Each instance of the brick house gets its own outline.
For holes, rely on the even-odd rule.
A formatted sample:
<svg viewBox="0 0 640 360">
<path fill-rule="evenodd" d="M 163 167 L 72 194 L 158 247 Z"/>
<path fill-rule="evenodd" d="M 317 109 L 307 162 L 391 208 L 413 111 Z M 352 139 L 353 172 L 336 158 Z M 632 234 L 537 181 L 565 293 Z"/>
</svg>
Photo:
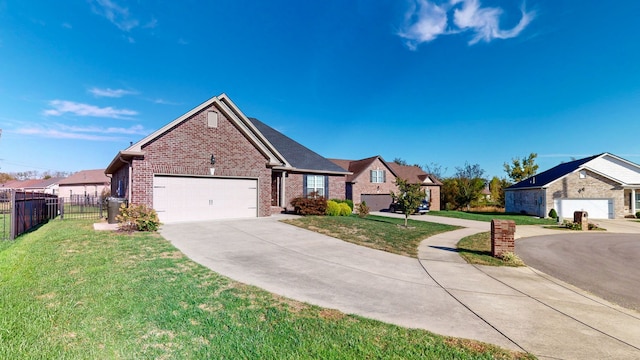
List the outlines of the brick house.
<svg viewBox="0 0 640 360">
<path fill-rule="evenodd" d="M 162 222 L 192 221 L 227 218 L 263 217 L 271 215 L 273 206 L 278 211 L 288 207 L 292 199 L 314 191 L 327 197 L 344 199 L 344 177 L 350 173 L 256 119 L 246 117 L 227 95 L 223 94 L 210 99 L 124 150 L 118 152 L 105 171 L 111 178 L 111 195 L 127 198 L 130 203 L 148 205 L 156 210 Z"/>
<path fill-rule="evenodd" d="M 422 190 L 424 190 L 426 195 L 426 199 L 429 203 L 429 209 L 433 211 L 439 211 L 441 208 L 441 190 L 442 182 L 434 176 L 425 172 L 419 166 L 405 166 L 394 163 L 390 163 L 389 166 L 394 170 L 398 177 L 404 179 L 413 184 L 420 184 Z"/>
<path fill-rule="evenodd" d="M 110 186 L 110 178 L 105 175 L 105 169 L 94 169 L 92 170 L 83 170 L 75 173 L 66 178 L 58 181 L 58 195 L 65 198 L 82 197 L 92 197 L 96 198 L 101 195 L 104 189 L 108 189 Z"/>
<path fill-rule="evenodd" d="M 550 209 L 554 208 L 561 218 L 573 218 L 573 211 L 587 211 L 589 218 L 598 219 L 605 219 L 622 218 L 626 215 L 633 214 L 640 209 L 640 165 L 608 153 L 600 154 L 564 163 L 526 179 L 505 189 L 505 208 L 506 212 L 524 213 L 546 218 Z"/>
<path fill-rule="evenodd" d="M 351 200 L 356 204 L 365 201 L 372 211 L 378 211 L 389 208 L 392 200 L 390 192 L 398 190 L 395 184 L 396 175 L 387 162 L 380 156 L 373 156 L 373 157 L 357 160 L 329 159 L 334 163 L 353 174 L 346 176 L 344 187 L 345 197 Z"/>
<path fill-rule="evenodd" d="M 406 166 L 397 164 L 393 162 L 389 163 L 379 156 L 357 160 L 330 159 L 336 164 L 352 173 L 345 178 L 345 196 L 356 204 L 365 201 L 372 211 L 388 210 L 392 201 L 391 192 L 396 192 L 398 188 L 395 184 L 396 178 L 402 178 L 413 184 L 420 184 L 426 195 L 426 199 L 430 202 L 430 210 L 440 210 L 440 188 L 442 183 L 432 175 L 426 173 L 417 166 Z"/>
</svg>

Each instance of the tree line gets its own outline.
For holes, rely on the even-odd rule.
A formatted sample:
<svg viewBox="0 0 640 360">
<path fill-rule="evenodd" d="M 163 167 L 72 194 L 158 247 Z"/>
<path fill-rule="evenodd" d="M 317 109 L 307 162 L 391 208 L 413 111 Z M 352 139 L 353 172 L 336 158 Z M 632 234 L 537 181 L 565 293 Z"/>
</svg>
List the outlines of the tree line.
<svg viewBox="0 0 640 360">
<path fill-rule="evenodd" d="M 443 209 L 450 210 L 464 209 L 468 211 L 471 207 L 484 205 L 505 207 L 504 189 L 536 174 L 538 167 L 535 161 L 537 153 L 531 153 L 523 158 L 512 158 L 510 162 L 505 162 L 503 165 L 506 177 L 493 176 L 490 180 L 484 177 L 485 171 L 477 164 L 471 164 L 467 162 L 461 167 L 456 167 L 453 176 L 444 176 L 448 168 L 436 163 L 432 163 L 420 166 L 423 170 L 441 180 L 443 184 L 441 188 L 441 204 Z M 396 157 L 393 162 L 403 165 L 407 165 L 406 161 Z M 485 189 L 489 190 L 488 196 L 482 195 Z"/>
</svg>

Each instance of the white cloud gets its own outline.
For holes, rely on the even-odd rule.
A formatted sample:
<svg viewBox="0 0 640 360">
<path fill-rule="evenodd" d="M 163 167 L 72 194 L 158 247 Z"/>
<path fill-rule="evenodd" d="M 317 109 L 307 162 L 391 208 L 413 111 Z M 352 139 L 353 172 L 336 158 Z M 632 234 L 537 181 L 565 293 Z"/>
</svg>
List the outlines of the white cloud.
<svg viewBox="0 0 640 360">
<path fill-rule="evenodd" d="M 95 0 L 91 3 L 94 4 L 93 9 L 94 12 L 104 17 L 121 30 L 127 32 L 128 32 L 139 25 L 139 21 L 131 16 L 128 8 L 122 7 L 111 0 Z"/>
<path fill-rule="evenodd" d="M 122 141 L 123 137 L 117 135 L 148 135 L 149 131 L 145 130 L 141 125 L 137 125 L 127 128 L 110 127 L 106 128 L 95 126 L 84 127 L 70 126 L 59 124 L 53 124 L 48 127 L 36 126 L 29 126 L 16 129 L 12 131 L 14 133 L 47 138 L 81 140 L 100 141 Z"/>
<path fill-rule="evenodd" d="M 462 3 L 462 8 L 458 8 L 454 10 L 453 23 L 462 30 L 471 30 L 475 34 L 468 44 L 474 44 L 482 40 L 489 42 L 494 39 L 506 39 L 518 36 L 526 27 L 530 23 L 534 16 L 534 12 L 527 12 L 522 8 L 522 16 L 518 24 L 510 30 L 500 30 L 499 19 L 503 12 L 502 8 L 494 8 L 488 7 L 482 8 L 478 0 L 454 0 L 452 4 Z"/>
<path fill-rule="evenodd" d="M 135 111 L 127 109 L 118 109 L 110 107 L 103 107 L 103 108 L 92 105 L 61 100 L 55 100 L 48 102 L 52 109 L 43 111 L 46 116 L 60 116 L 68 113 L 73 115 L 82 116 L 99 117 L 119 119 L 129 119 L 139 113 Z"/>
<path fill-rule="evenodd" d="M 447 21 L 447 10 L 443 7 L 438 6 L 426 0 L 417 0 L 410 8 L 405 15 L 405 29 L 397 34 L 407 40 L 407 46 L 414 51 L 419 43 L 432 41 L 440 35 L 446 33 Z"/>
<path fill-rule="evenodd" d="M 441 35 L 454 34 L 468 31 L 472 33 L 472 38 L 468 43 L 472 45 L 482 41 L 489 42 L 495 39 L 505 39 L 517 37 L 530 23 L 535 16 L 535 12 L 531 11 L 527 12 L 523 5 L 521 10 L 522 16 L 517 25 L 507 30 L 500 28 L 500 18 L 504 10 L 498 7 L 482 7 L 480 0 L 453 0 L 437 5 L 434 1 L 424 0 L 413 0 L 409 9 L 405 15 L 405 19 L 402 30 L 398 32 L 399 36 L 405 39 L 409 49 L 415 50 L 419 44 L 432 41 Z M 448 14 L 453 10 L 452 24 L 449 24 Z"/>
<path fill-rule="evenodd" d="M 137 92 L 129 90 L 121 89 L 112 89 L 110 88 L 102 89 L 94 87 L 95 88 L 88 89 L 90 93 L 97 97 L 102 97 L 119 98 L 124 96 L 127 95 L 137 94 Z"/>
</svg>

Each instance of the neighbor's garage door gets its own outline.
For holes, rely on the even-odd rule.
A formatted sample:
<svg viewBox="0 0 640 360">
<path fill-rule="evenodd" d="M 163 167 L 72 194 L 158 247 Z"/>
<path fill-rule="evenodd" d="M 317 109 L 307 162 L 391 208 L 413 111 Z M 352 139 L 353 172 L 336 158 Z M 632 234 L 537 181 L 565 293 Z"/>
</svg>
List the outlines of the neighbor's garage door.
<svg viewBox="0 0 640 360">
<path fill-rule="evenodd" d="M 613 203 L 613 199 L 555 199 L 555 207 L 560 217 L 573 219 L 573 215 L 575 211 L 587 211 L 589 219 L 614 219 Z"/>
<path fill-rule="evenodd" d="M 371 211 L 376 211 L 387 210 L 392 201 L 392 198 L 390 194 L 361 194 L 361 201 L 365 202 Z"/>
<path fill-rule="evenodd" d="M 157 212 L 161 222 L 199 221 L 216 219 L 257 217 L 258 179 L 197 177 L 154 176 L 153 197 L 153 207 Z"/>
</svg>

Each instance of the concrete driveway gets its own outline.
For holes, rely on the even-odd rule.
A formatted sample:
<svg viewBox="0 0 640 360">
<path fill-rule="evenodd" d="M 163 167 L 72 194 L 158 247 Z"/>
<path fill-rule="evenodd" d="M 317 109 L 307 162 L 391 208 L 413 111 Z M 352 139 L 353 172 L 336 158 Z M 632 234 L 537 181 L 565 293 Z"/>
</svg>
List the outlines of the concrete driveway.
<svg viewBox="0 0 640 360">
<path fill-rule="evenodd" d="M 460 238 L 475 233 L 489 230 L 489 223 L 423 216 L 415 219 L 458 224 L 467 228 L 431 237 L 421 244 L 418 259 L 404 257 L 362 247 L 278 222 L 278 215 L 270 218 L 166 225 L 162 227 L 161 234 L 189 257 L 221 274 L 290 298 L 404 326 L 426 329 L 440 334 L 481 340 L 508 348 L 527 351 L 541 357 L 572 359 L 595 358 L 640 358 L 640 314 L 616 306 L 529 268 L 500 268 L 473 266 L 464 263 L 453 249 Z"/>
</svg>

